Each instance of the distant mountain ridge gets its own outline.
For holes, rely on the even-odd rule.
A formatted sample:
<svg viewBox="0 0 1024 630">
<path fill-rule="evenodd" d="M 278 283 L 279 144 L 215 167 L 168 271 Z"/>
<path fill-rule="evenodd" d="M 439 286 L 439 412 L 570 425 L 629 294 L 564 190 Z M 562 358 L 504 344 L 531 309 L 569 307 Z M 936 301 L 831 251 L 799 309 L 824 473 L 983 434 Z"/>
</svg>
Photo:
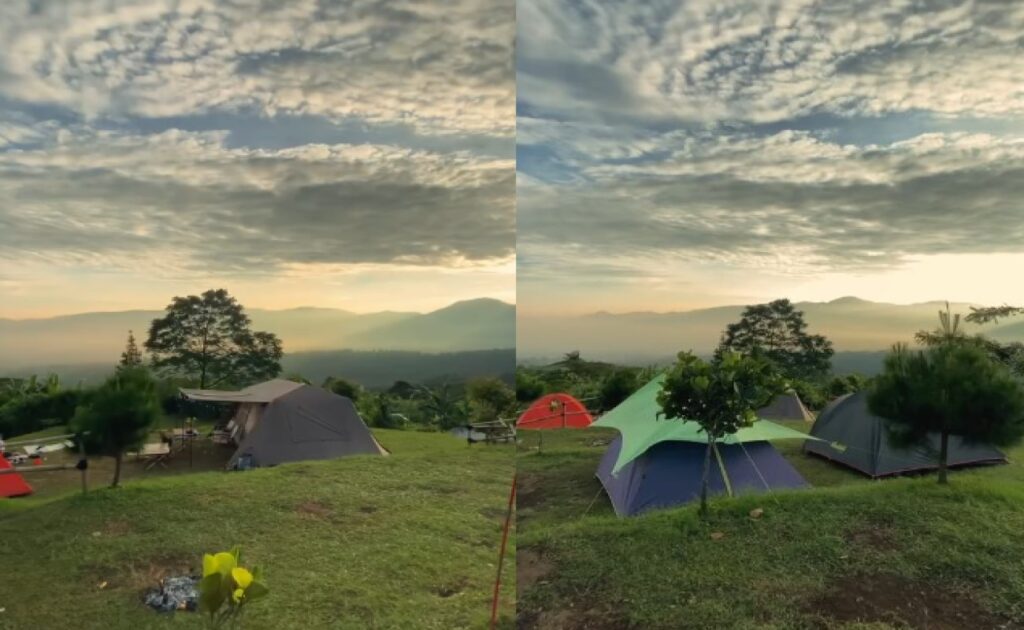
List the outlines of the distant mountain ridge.
<svg viewBox="0 0 1024 630">
<path fill-rule="evenodd" d="M 515 349 L 501 349 L 432 353 L 406 351 L 368 351 L 346 350 L 299 352 L 286 355 L 282 362 L 283 376 L 298 373 L 318 386 L 328 376 L 343 377 L 369 388 L 385 388 L 399 380 L 420 384 L 461 383 L 479 377 L 497 377 L 510 384 L 514 383 Z M 32 366 L 22 371 L 7 373 L 14 376 L 57 374 L 62 383 L 71 386 L 81 383 L 86 385 L 97 384 L 114 371 L 114 363 L 108 361 L 99 363 L 84 363 L 71 365 L 43 364 Z"/>
<path fill-rule="evenodd" d="M 422 352 L 455 352 L 515 348 L 515 306 L 495 299 L 482 298 L 458 302 L 428 313 L 386 311 L 362 314 L 338 309 L 314 307 L 303 307 L 280 310 L 246 309 L 255 329 L 273 332 L 281 338 L 287 355 L 299 352 L 338 350 L 384 350 Z M 85 313 L 38 319 L 0 319 L 0 372 L 40 365 L 70 365 L 96 363 L 115 363 L 124 346 L 128 330 L 133 330 L 140 344 L 146 338 L 151 321 L 165 313 L 159 310 L 131 310 L 127 311 Z"/>
<path fill-rule="evenodd" d="M 555 357 L 572 350 L 579 350 L 586 358 L 635 363 L 659 359 L 684 349 L 704 354 L 713 351 L 727 325 L 739 320 L 745 305 L 729 305 L 688 311 L 615 313 L 603 312 L 573 316 L 549 316 L 520 313 L 517 322 L 517 348 L 519 361 L 538 357 Z M 794 305 L 803 312 L 810 332 L 823 334 L 833 341 L 836 352 L 877 353 L 898 342 L 912 342 L 916 331 L 937 328 L 938 311 L 945 308 L 944 300 L 902 305 L 874 302 L 850 295 L 825 302 L 799 302 Z M 970 334 L 983 333 L 1001 341 L 1024 341 L 1024 321 L 1009 318 L 998 323 L 980 326 L 963 322 L 964 330 Z M 971 307 L 981 304 L 949 303 L 954 313 L 968 314 Z"/>
</svg>

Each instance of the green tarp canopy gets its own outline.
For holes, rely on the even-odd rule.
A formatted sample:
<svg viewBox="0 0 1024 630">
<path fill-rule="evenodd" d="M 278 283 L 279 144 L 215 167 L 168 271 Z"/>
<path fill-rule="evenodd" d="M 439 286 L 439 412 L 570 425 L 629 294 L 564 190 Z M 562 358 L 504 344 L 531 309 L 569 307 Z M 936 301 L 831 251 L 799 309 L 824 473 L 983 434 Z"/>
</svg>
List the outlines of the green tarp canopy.
<svg viewBox="0 0 1024 630">
<path fill-rule="evenodd" d="M 641 455 L 654 445 L 666 441 L 679 441 L 707 443 L 707 436 L 696 421 L 668 420 L 659 416 L 661 408 L 656 399 L 666 377 L 662 373 L 591 425 L 595 427 L 608 427 L 617 429 L 622 437 L 622 446 L 612 472 L 616 475 L 621 468 Z M 781 439 L 818 439 L 804 433 L 764 420 L 758 420 L 751 425 L 723 438 L 718 443 L 730 444 Z"/>
</svg>

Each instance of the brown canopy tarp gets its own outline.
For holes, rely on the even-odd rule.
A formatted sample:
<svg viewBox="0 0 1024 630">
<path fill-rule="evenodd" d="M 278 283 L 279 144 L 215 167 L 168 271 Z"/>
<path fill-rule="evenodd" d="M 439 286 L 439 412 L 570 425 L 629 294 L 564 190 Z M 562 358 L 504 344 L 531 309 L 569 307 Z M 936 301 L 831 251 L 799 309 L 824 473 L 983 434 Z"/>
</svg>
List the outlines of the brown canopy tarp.
<svg viewBox="0 0 1024 630">
<path fill-rule="evenodd" d="M 283 395 L 303 386 L 302 383 L 281 379 L 275 379 L 254 385 L 238 391 L 198 389 L 180 389 L 181 393 L 190 400 L 205 402 L 261 403 L 269 403 Z"/>
</svg>

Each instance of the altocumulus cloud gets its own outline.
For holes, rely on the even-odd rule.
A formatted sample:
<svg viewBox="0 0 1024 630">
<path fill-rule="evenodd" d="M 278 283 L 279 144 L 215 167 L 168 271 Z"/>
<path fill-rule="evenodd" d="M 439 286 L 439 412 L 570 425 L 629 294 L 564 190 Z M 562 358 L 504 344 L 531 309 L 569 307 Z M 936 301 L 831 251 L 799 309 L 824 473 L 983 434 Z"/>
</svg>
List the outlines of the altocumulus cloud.
<svg viewBox="0 0 1024 630">
<path fill-rule="evenodd" d="M 6 2 L 0 5 L 0 144 L 0 254 L 59 264 L 209 268 L 241 273 L 309 264 L 464 266 L 509 258 L 514 250 L 514 161 L 479 147 L 511 145 L 514 128 L 513 9 L 509 1 L 465 0 L 448 3 L 339 1 L 223 2 L 178 1 L 170 2 Z M 287 142 L 261 143 L 264 122 L 286 137 Z"/>
<path fill-rule="evenodd" d="M 511 3 L 480 0 L 428 3 L 397 0 L 283 0 L 263 2 L 234 2 L 209 0 L 125 1 L 12 1 L 0 5 L 0 90 L 7 99 L 62 107 L 88 118 L 108 116 L 170 116 L 214 110 L 254 108 L 267 114 L 302 113 L 338 118 L 355 117 L 369 122 L 410 121 L 426 132 L 481 132 L 510 135 L 515 127 L 509 113 L 514 97 L 513 41 L 514 15 Z"/>
<path fill-rule="evenodd" d="M 805 273 L 895 268 L 910 257 L 930 254 L 1024 252 L 1024 95 L 1019 78 L 1024 75 L 1024 4 L 993 2 L 767 2 L 601 3 L 522 1 L 519 21 L 541 26 L 520 29 L 519 232 L 527 279 L 557 275 L 561 264 L 569 274 L 587 274 L 585 260 L 590 256 L 592 276 L 608 274 L 610 261 L 617 265 L 608 282 L 617 282 L 629 268 L 637 278 L 650 276 L 651 260 L 709 261 L 732 267 Z"/>
</svg>

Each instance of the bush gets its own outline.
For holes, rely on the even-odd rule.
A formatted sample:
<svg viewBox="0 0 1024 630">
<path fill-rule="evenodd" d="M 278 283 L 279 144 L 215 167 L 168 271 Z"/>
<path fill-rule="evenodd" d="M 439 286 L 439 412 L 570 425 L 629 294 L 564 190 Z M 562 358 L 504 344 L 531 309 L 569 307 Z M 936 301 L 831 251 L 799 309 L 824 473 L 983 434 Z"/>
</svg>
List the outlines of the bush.
<svg viewBox="0 0 1024 630">
<path fill-rule="evenodd" d="M 635 392 L 639 386 L 636 372 L 631 369 L 623 368 L 617 370 L 607 377 L 601 385 L 599 397 L 600 408 L 606 411 L 615 407 Z"/>
<path fill-rule="evenodd" d="M 515 375 L 516 399 L 522 403 L 530 403 L 544 395 L 545 387 L 541 379 L 519 367 Z"/>
<path fill-rule="evenodd" d="M 338 377 L 328 377 L 324 383 L 324 388 L 333 393 L 350 399 L 354 402 L 358 401 L 362 392 L 361 386 L 354 382 Z"/>
<path fill-rule="evenodd" d="M 9 401 L 0 408 L 0 435 L 14 436 L 38 431 L 57 426 L 62 426 L 69 423 L 83 397 L 83 390 L 64 390 L 52 393 L 37 392 L 17 397 Z"/>
<path fill-rule="evenodd" d="M 160 411 L 156 390 L 156 383 L 144 368 L 126 368 L 119 371 L 89 395 L 83 404 L 78 407 L 71 424 L 75 433 L 88 433 L 85 443 L 86 451 L 114 457 L 116 462 L 112 486 L 116 487 L 119 482 L 123 455 L 126 451 L 140 446 L 159 417 Z"/>
</svg>

